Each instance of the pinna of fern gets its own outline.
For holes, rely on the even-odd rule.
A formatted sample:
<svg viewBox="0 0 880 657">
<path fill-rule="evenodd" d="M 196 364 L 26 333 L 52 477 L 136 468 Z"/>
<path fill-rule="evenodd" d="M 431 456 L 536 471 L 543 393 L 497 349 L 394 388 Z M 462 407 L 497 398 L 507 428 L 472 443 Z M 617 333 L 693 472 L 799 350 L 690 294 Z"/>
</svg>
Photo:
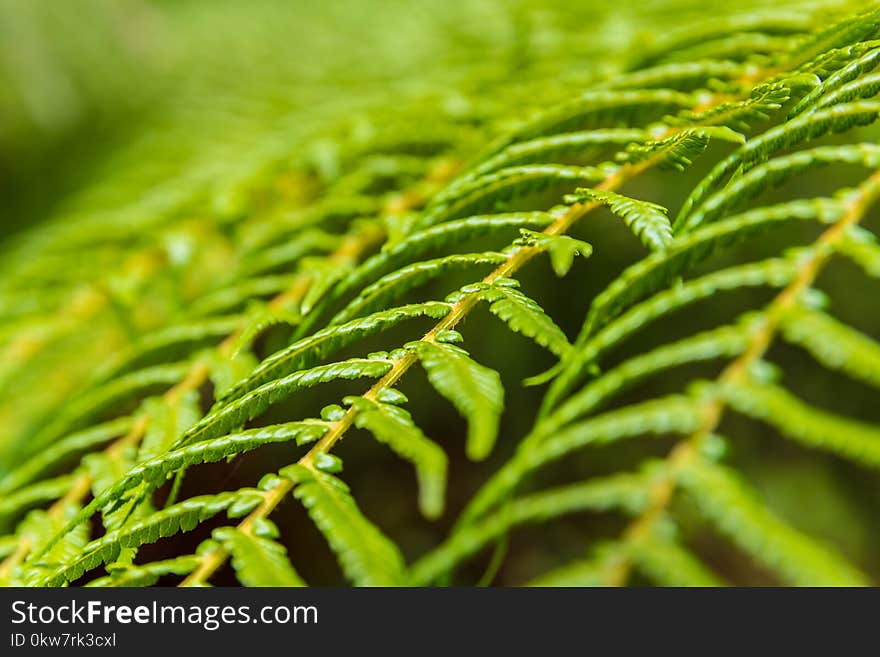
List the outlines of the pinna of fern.
<svg viewBox="0 0 880 657">
<path fill-rule="evenodd" d="M 880 426 L 816 406 L 789 389 L 784 372 L 772 362 L 774 344 L 787 341 L 822 367 L 874 389 L 880 380 L 880 344 L 834 314 L 820 290 L 820 276 L 832 261 L 847 259 L 876 279 L 880 250 L 868 224 L 880 190 L 880 146 L 869 139 L 880 112 L 875 76 L 880 12 L 846 15 L 833 24 L 753 22 L 747 34 L 767 33 L 758 50 L 735 21 L 699 47 L 700 59 L 681 62 L 680 53 L 696 47 L 687 37 L 644 58 L 635 70 L 545 108 L 492 140 L 486 136 L 495 117 L 478 116 L 448 140 L 363 143 L 346 154 L 338 172 L 322 171 L 308 155 L 283 174 L 296 190 L 248 220 L 235 249 L 241 264 L 176 323 L 134 339 L 4 458 L 0 513 L 9 537 L 0 539 L 2 581 L 38 586 L 150 584 L 167 577 L 187 586 L 208 585 L 226 567 L 245 585 L 304 585 L 307 565 L 287 553 L 294 540 L 272 516 L 281 503 L 296 499 L 333 552 L 347 581 L 359 585 L 440 584 L 523 525 L 553 521 L 572 514 L 613 514 L 624 522 L 619 532 L 587 547 L 585 557 L 539 575 L 534 584 L 622 586 L 638 576 L 659 584 L 702 585 L 725 581 L 687 540 L 694 516 L 784 584 L 857 585 L 871 582 L 867 567 L 852 563 L 835 547 L 787 523 L 765 503 L 728 456 L 737 439 L 724 422 L 733 413 L 767 425 L 799 447 L 874 471 L 880 463 Z M 462 451 L 473 461 L 488 459 L 500 439 L 512 453 L 475 493 L 446 537 L 413 559 L 366 514 L 344 479 L 342 459 L 334 450 L 351 430 L 362 430 L 414 467 L 420 513 L 432 520 L 444 514 L 451 455 L 411 409 L 402 377 L 415 367 L 424 370 L 429 387 L 467 422 Z M 579 334 L 571 340 L 524 276 L 526 264 L 545 257 L 566 286 L 576 260 L 608 248 L 599 232 L 588 243 L 568 233 L 608 212 L 642 245 L 642 253 L 590 300 Z M 480 362 L 463 320 L 484 311 L 555 358 L 558 364 L 532 382 L 549 383 L 533 425 L 522 438 L 506 435 L 504 374 Z M 252 486 L 187 495 L 187 482 L 198 468 L 280 444 L 295 454 Z M 669 448 L 618 471 L 543 487 L 544 475 L 602 448 L 660 442 Z M 684 321 L 662 345 L 645 338 L 656 323 L 729 294 L 772 290 L 770 299 L 692 333 Z M 326 383 L 345 387 L 336 403 L 270 424 L 263 418 Z M 795 197 L 786 190 L 821 166 L 839 168 L 852 177 L 848 187 L 815 196 Z M 637 195 L 638 182 L 654 176 L 695 180 L 677 209 Z M 121 304 L 125 286 L 116 280 L 117 292 L 88 295 L 69 309 L 71 324 Z M 720 369 L 656 396 L 638 397 L 652 381 L 699 364 Z M 144 557 L 159 540 L 193 531 L 202 541 L 192 553 Z M 423 293 L 457 278 L 470 281 L 432 299 Z M 766 240 L 774 251 L 754 260 L 743 247 Z M 147 254 L 131 264 L 142 276 L 158 265 Z M 12 362 L 28 362 L 24 343 L 11 341 Z M 388 335 L 407 335 L 381 351 L 368 348 Z M 804 241 L 771 241 L 793 229 Z M 260 342 L 274 336 L 273 350 L 264 356 Z M 7 318 L 10 333 L 23 320 Z M 106 531 L 91 537 L 94 521 Z"/>
</svg>

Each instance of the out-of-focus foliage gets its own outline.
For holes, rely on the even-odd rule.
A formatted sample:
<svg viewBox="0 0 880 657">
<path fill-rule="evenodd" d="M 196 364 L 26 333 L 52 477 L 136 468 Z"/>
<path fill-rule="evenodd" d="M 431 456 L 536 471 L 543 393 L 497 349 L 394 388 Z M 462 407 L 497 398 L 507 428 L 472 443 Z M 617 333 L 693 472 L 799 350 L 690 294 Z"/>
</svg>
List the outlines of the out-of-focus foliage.
<svg viewBox="0 0 880 657">
<path fill-rule="evenodd" d="M 880 576 L 880 411 L 874 403 L 880 381 L 877 209 L 880 155 L 874 123 L 880 115 L 880 8 L 845 2 L 740 3 L 711 10 L 690 0 L 619 3 L 454 0 L 313 3 L 99 0 L 63 3 L 4 0 L 0 4 L 0 173 L 4 205 L 0 288 L 0 582 L 25 585 L 277 584 L 674 584 L 866 584 Z"/>
</svg>

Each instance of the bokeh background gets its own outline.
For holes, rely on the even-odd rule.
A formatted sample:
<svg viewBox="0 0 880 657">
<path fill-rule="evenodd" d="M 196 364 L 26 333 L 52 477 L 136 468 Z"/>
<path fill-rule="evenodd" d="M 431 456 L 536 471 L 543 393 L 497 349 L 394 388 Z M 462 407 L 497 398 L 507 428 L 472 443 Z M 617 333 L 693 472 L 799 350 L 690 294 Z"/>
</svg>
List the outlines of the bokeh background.
<svg viewBox="0 0 880 657">
<path fill-rule="evenodd" d="M 12 463 L 14 453 L 83 385 L 95 368 L 140 336 L 186 317 L 192 302 L 217 289 L 241 256 L 238 248 L 271 221 L 281 221 L 301 203 L 290 173 L 307 168 L 324 181 L 337 181 L 356 166 L 359 145 L 411 133 L 415 142 L 435 140 L 443 157 L 465 163 L 495 136 L 538 110 L 641 63 L 683 27 L 703 26 L 678 59 L 696 58 L 713 36 L 708 14 L 743 21 L 772 11 L 779 31 L 759 34 L 769 44 L 789 27 L 838 11 L 844 2 L 720 2 L 710 10 L 699 0 L 628 1 L 350 0 L 334 2 L 263 0 L 0 0 L 0 350 L 0 470 Z M 365 511 L 414 558 L 440 540 L 469 496 L 506 457 L 531 425 L 543 389 L 523 387 L 521 381 L 553 364 L 546 354 L 499 325 L 488 313 L 475 313 L 461 328 L 475 357 L 502 372 L 507 394 L 501 442 L 492 459 L 473 465 L 462 454 L 463 424 L 450 406 L 430 391 L 420 372 L 407 375 L 404 386 L 417 422 L 452 455 L 449 509 L 442 520 L 431 523 L 418 517 L 412 470 L 366 436 L 353 432 L 338 449 L 346 464 L 345 477 Z M 826 539 L 874 576 L 880 577 L 880 484 L 873 474 L 785 443 L 762 426 L 731 415 L 721 429 L 732 438 L 730 457 L 778 514 L 805 531 Z M 644 251 L 620 223 L 601 212 L 576 231 L 596 248 L 592 259 L 579 261 L 562 285 L 543 262 L 534 264 L 522 275 L 523 286 L 571 336 L 576 334 L 592 296 Z M 618 534 L 623 517 L 580 516 L 515 532 L 495 584 L 517 584 L 583 553 L 596 541 Z M 880 421 L 877 393 L 819 368 L 795 348 L 777 347 L 771 354 L 789 388 L 814 404 L 869 421 Z M 830 267 L 820 282 L 837 316 L 880 339 L 880 286 L 841 261 Z M 612 362 L 703 327 L 714 326 L 770 299 L 770 292 L 752 291 L 728 295 L 665 321 L 612 356 Z M 307 582 L 341 583 L 334 559 L 300 507 L 289 502 L 276 514 L 293 561 Z M 263 474 L 293 460 L 285 446 L 194 470 L 184 485 L 187 494 L 253 484 Z M 731 582 L 772 585 L 773 578 L 714 536 L 684 504 L 680 510 L 688 543 Z M 583 453 L 533 483 L 536 487 L 630 467 L 649 454 L 664 454 L 671 444 L 661 441 Z M 625 191 L 675 210 L 701 173 L 726 151 L 718 147 L 684 175 L 651 173 Z M 711 267 L 771 255 L 814 238 L 817 229 L 801 226 L 761 236 L 713 259 Z M 770 195 L 781 199 L 833 191 L 858 182 L 862 173 L 843 168 L 806 175 Z M 356 390 L 344 385 L 321 388 L 274 408 L 265 421 L 313 416 L 320 407 Z M 717 373 L 716 364 L 672 375 L 639 387 L 620 403 L 682 388 L 689 380 Z M 143 555 L 155 558 L 196 546 L 211 528 L 145 547 Z M 413 338 L 422 327 L 407 326 L 372 341 L 369 348 L 389 348 Z M 457 574 L 456 583 L 479 582 L 489 557 L 485 554 Z M 468 280 L 449 278 L 416 296 L 438 299 Z M 258 347 L 267 355 L 287 338 L 283 328 L 267 331 Z M 550 190 L 520 207 L 548 208 L 566 190 Z M 95 310 L 95 290 L 111 290 L 114 304 Z M 862 139 L 877 140 L 877 130 L 864 129 Z M 876 211 L 866 225 L 880 229 Z M 504 245 L 475 242 L 474 249 Z"/>
</svg>

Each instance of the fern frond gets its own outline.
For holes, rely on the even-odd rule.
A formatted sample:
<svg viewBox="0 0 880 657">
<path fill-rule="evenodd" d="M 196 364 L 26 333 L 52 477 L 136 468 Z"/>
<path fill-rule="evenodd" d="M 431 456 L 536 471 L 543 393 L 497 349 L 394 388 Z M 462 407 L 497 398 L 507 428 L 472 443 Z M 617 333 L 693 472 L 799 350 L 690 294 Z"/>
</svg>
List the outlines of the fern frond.
<svg viewBox="0 0 880 657">
<path fill-rule="evenodd" d="M 386 444 L 404 459 L 411 461 L 416 468 L 419 481 L 419 505 L 422 512 L 427 518 L 435 518 L 440 516 L 443 512 L 446 482 L 447 459 L 445 454 L 436 444 L 426 437 L 413 421 L 411 415 L 405 410 L 391 403 L 376 402 L 360 397 L 351 397 L 344 400 L 358 411 L 355 426 L 369 431 L 381 442 Z"/>
<path fill-rule="evenodd" d="M 316 385 L 341 379 L 378 378 L 387 373 L 392 366 L 392 362 L 379 353 L 378 357 L 363 359 L 352 359 L 301 370 L 262 385 L 243 395 L 220 404 L 187 431 L 181 434 L 174 447 L 195 444 L 220 437 L 258 416 L 275 403 L 288 397 L 293 393 Z"/>
<path fill-rule="evenodd" d="M 867 143 L 855 145 L 819 147 L 772 159 L 767 163 L 756 166 L 740 177 L 730 183 L 727 187 L 708 198 L 699 209 L 692 214 L 683 230 L 690 230 L 713 219 L 758 194 L 768 187 L 777 185 L 811 168 L 837 163 L 846 164 L 857 164 L 873 170 L 880 161 L 880 151 L 876 144 Z M 880 104 L 877 104 L 878 112 L 880 114 Z"/>
<path fill-rule="evenodd" d="M 288 289 L 296 278 L 296 274 L 285 274 L 264 276 L 246 280 L 238 284 L 229 286 L 206 294 L 193 304 L 192 312 L 195 317 L 210 317 L 214 315 L 239 311 L 243 310 L 251 300 L 277 295 Z"/>
<path fill-rule="evenodd" d="M 683 396 L 671 396 L 635 404 L 619 410 L 611 411 L 569 426 L 543 439 L 523 446 L 483 487 L 471 500 L 461 517 L 461 523 L 465 525 L 484 513 L 517 486 L 528 473 L 584 447 L 599 446 L 648 435 L 687 434 L 698 429 L 702 419 L 701 410 L 690 398 Z"/>
<path fill-rule="evenodd" d="M 167 507 L 122 528 L 112 531 L 82 547 L 81 552 L 71 560 L 64 560 L 53 566 L 41 577 L 40 586 L 58 586 L 77 579 L 86 572 L 104 563 L 111 563 L 118 557 L 122 549 L 154 542 L 161 537 L 173 536 L 179 532 L 191 531 L 200 523 L 231 508 L 234 504 L 252 506 L 258 504 L 261 498 L 259 491 L 253 489 L 190 498 L 180 503 Z M 35 559 L 45 559 L 38 555 Z M 45 556 L 51 557 L 52 551 Z"/>
<path fill-rule="evenodd" d="M 407 292 L 425 283 L 457 269 L 474 268 L 487 265 L 499 265 L 508 258 L 503 254 L 494 252 L 471 254 L 456 254 L 436 259 L 419 262 L 402 268 L 384 276 L 374 283 L 368 286 L 342 311 L 333 318 L 331 324 L 339 324 L 388 306 Z"/>
<path fill-rule="evenodd" d="M 586 374 L 587 368 L 598 356 L 654 320 L 693 303 L 710 297 L 721 291 L 742 289 L 748 287 L 784 287 L 796 274 L 796 264 L 790 259 L 773 260 L 734 267 L 709 274 L 663 291 L 636 305 L 591 337 L 583 331 L 572 352 L 563 364 L 564 368 L 551 385 L 543 402 L 542 417 Z"/>
<path fill-rule="evenodd" d="M 287 557 L 287 551 L 283 546 L 267 537 L 247 534 L 236 528 L 222 527 L 213 531 L 213 537 L 225 546 L 232 556 L 232 565 L 240 582 L 246 586 L 253 587 L 283 586 L 288 587 L 304 586 L 304 582 L 296 572 Z"/>
<path fill-rule="evenodd" d="M 618 161 L 635 164 L 649 161 L 661 168 L 682 171 L 692 165 L 694 160 L 705 151 L 711 139 L 717 139 L 740 144 L 745 141 L 745 137 L 732 129 L 722 126 L 689 127 L 676 131 L 673 135 L 661 139 L 631 144 L 617 156 Z M 718 120 L 724 115 L 720 114 L 713 119 Z"/>
<path fill-rule="evenodd" d="M 798 200 L 760 208 L 730 217 L 681 236 L 663 250 L 649 255 L 627 269 L 593 300 L 579 337 L 580 342 L 604 325 L 608 319 L 627 309 L 630 305 L 641 298 L 666 286 L 684 272 L 690 269 L 713 254 L 717 249 L 751 238 L 765 230 L 799 220 L 829 222 L 837 218 L 843 210 L 840 202 L 833 199 L 817 198 L 810 200 Z"/>
<path fill-rule="evenodd" d="M 646 502 L 642 475 L 621 474 L 580 484 L 576 484 L 512 500 L 496 513 L 456 535 L 454 539 L 440 546 L 412 566 L 411 571 L 412 582 L 417 585 L 431 584 L 440 574 L 450 571 L 459 561 L 476 552 L 513 527 L 524 523 L 548 520 L 560 515 L 586 510 L 608 510 L 617 508 L 632 512 L 642 507 Z"/>
<path fill-rule="evenodd" d="M 63 497 L 75 480 L 75 475 L 63 475 L 50 479 L 46 479 L 22 488 L 0 499 L 0 526 L 6 525 L 9 518 L 31 507 Z"/>
<path fill-rule="evenodd" d="M 623 89 L 674 88 L 684 90 L 689 90 L 706 88 L 711 81 L 734 79 L 745 74 L 748 67 L 739 62 L 723 59 L 710 58 L 683 62 L 675 62 L 653 66 L 639 70 L 631 70 L 601 83 L 602 88 L 615 89 Z"/>
<path fill-rule="evenodd" d="M 526 229 L 520 229 L 521 237 L 514 243 L 535 247 L 549 254 L 553 270 L 559 278 L 563 277 L 569 272 L 577 255 L 589 258 L 592 254 L 592 246 L 585 242 L 566 235 L 539 233 Z"/>
<path fill-rule="evenodd" d="M 748 345 L 748 326 L 736 325 L 710 330 L 652 350 L 629 359 L 593 379 L 579 391 L 572 395 L 537 424 L 532 436 L 548 434 L 562 426 L 599 408 L 603 403 L 647 378 L 669 369 L 706 360 L 712 360 L 724 357 L 732 358 L 742 353 Z"/>
<path fill-rule="evenodd" d="M 675 109 L 690 106 L 694 100 L 691 95 L 674 90 L 659 88 L 658 89 L 606 90 L 586 92 L 554 109 L 539 115 L 512 132 L 490 148 L 478 161 L 486 158 L 512 143 L 535 139 L 539 137 L 590 128 L 611 127 L 623 127 L 634 125 L 648 117 L 661 115 Z"/>
<path fill-rule="evenodd" d="M 693 190 L 684 203 L 674 223 L 675 231 L 691 230 L 705 221 L 698 213 L 707 198 L 720 187 L 722 181 L 739 169 L 767 159 L 769 155 L 782 149 L 835 132 L 843 132 L 855 126 L 867 125 L 875 121 L 880 113 L 880 104 L 868 100 L 837 105 L 831 108 L 800 116 L 781 125 L 770 129 L 761 135 L 752 139 L 717 165 L 712 170 Z M 800 156 L 799 162 L 802 169 L 812 164 L 813 158 Z M 785 174 L 777 168 L 780 174 Z M 799 154 L 791 156 L 797 158 Z"/>
<path fill-rule="evenodd" d="M 347 486 L 340 480 L 329 473 L 314 471 L 302 466 L 294 466 L 280 473 L 296 481 L 294 496 L 301 501 L 337 556 L 346 575 L 353 583 L 366 586 L 399 585 L 405 581 L 403 560 L 397 547 L 363 516 L 354 501 Z"/>
<path fill-rule="evenodd" d="M 831 452 L 866 466 L 873 467 L 880 465 L 880 429 L 875 427 L 812 408 L 778 386 L 763 384 L 736 384 L 726 383 L 715 388 L 715 392 L 728 404 L 737 411 L 772 424 L 783 435 L 812 448 Z"/>
<path fill-rule="evenodd" d="M 85 525 L 80 525 L 64 535 L 62 540 L 52 543 L 52 537 L 65 522 L 78 511 L 76 504 L 63 505 L 57 513 L 52 510 L 60 507 L 54 507 L 48 511 L 38 510 L 30 511 L 16 531 L 22 539 L 37 548 L 43 548 L 44 556 L 41 560 L 23 564 L 29 568 L 22 567 L 20 573 L 12 573 L 12 578 L 2 583 L 5 585 L 26 584 L 30 586 L 39 585 L 47 570 L 51 571 L 56 564 L 71 558 L 83 551 L 89 543 L 89 528 Z"/>
<path fill-rule="evenodd" d="M 489 310 L 503 321 L 514 331 L 532 339 L 538 344 L 560 357 L 564 356 L 572 347 L 563 332 L 534 300 L 517 290 L 518 283 L 512 279 L 497 280 L 477 293 L 482 300 L 489 302 Z"/>
<path fill-rule="evenodd" d="M 143 483 L 156 487 L 164 482 L 168 474 L 190 465 L 220 461 L 233 455 L 252 450 L 267 444 L 292 440 L 306 443 L 315 441 L 327 431 L 327 423 L 317 420 L 312 420 L 265 427 L 198 442 L 190 445 L 171 450 L 155 458 L 138 464 L 128 469 L 124 476 L 105 488 L 54 537 L 52 541 L 57 541 L 97 511 L 113 501 L 122 499 L 123 495 Z"/>
<path fill-rule="evenodd" d="M 185 575 L 189 573 L 197 566 L 198 558 L 194 555 L 185 555 L 169 559 L 136 566 L 131 565 L 121 566 L 117 568 L 108 567 L 110 574 L 90 581 L 84 586 L 95 587 L 144 587 L 153 585 L 164 575 Z"/>
<path fill-rule="evenodd" d="M 466 448 L 468 456 L 475 461 L 486 458 L 491 451 L 497 435 L 499 419 L 503 407 L 504 391 L 498 373 L 473 361 L 464 350 L 449 344 L 420 341 L 412 346 L 433 387 L 453 404 L 462 416 L 467 419 L 469 427 Z"/>
<path fill-rule="evenodd" d="M 406 239 L 396 243 L 364 262 L 362 266 L 352 272 L 337 284 L 336 288 L 329 296 L 328 301 L 332 301 L 352 291 L 375 282 L 381 277 L 414 262 L 429 253 L 480 237 L 509 231 L 515 233 L 517 228 L 541 229 L 553 222 L 554 218 L 547 212 L 524 212 L 470 217 L 429 227 L 411 234 Z"/>
<path fill-rule="evenodd" d="M 32 444 L 28 446 L 31 452 L 68 433 L 79 429 L 102 410 L 113 404 L 123 403 L 128 399 L 155 391 L 169 388 L 184 377 L 189 368 L 189 363 L 176 363 L 169 365 L 160 365 L 144 368 L 116 378 L 86 394 L 66 407 L 65 411 L 58 415 L 35 436 Z"/>
<path fill-rule="evenodd" d="M 666 124 L 674 126 L 691 126 L 695 125 L 718 126 L 726 126 L 740 133 L 748 132 L 754 123 L 768 120 L 771 114 L 782 107 L 790 98 L 791 92 L 789 87 L 781 83 L 761 85 L 753 90 L 751 96 L 746 100 L 723 103 L 709 109 L 697 112 L 686 110 L 664 120 Z M 729 135 L 728 141 L 743 143 L 743 140 L 733 135 Z M 712 133 L 707 133 L 705 137 L 713 137 Z M 724 139 L 724 133 L 719 134 Z"/>
<path fill-rule="evenodd" d="M 597 202 L 607 206 L 615 214 L 621 217 L 627 225 L 645 246 L 655 250 L 664 248 L 672 238 L 672 229 L 667 216 L 668 209 L 656 204 L 627 197 L 612 192 L 596 189 L 578 188 L 574 194 L 564 197 L 567 203 Z"/>
<path fill-rule="evenodd" d="M 836 248 L 864 270 L 867 275 L 876 278 L 880 278 L 880 245 L 873 234 L 863 229 L 852 229 L 837 243 Z"/>
<path fill-rule="evenodd" d="M 318 230 L 306 230 L 291 240 L 265 250 L 257 251 L 243 262 L 241 272 L 242 277 L 252 277 L 263 276 L 285 266 L 290 266 L 299 261 L 305 256 L 317 252 L 328 253 L 338 246 L 340 241 L 339 236 Z"/>
<path fill-rule="evenodd" d="M 880 49 L 874 48 L 828 76 L 793 107 L 789 114 L 789 119 L 815 107 L 823 97 L 834 93 L 849 82 L 857 78 L 862 74 L 872 71 L 880 62 Z"/>
<path fill-rule="evenodd" d="M 816 32 L 800 46 L 797 55 L 802 60 L 812 57 L 820 56 L 825 52 L 840 48 L 869 39 L 877 34 L 878 28 L 880 28 L 880 11 L 872 9 L 865 12 L 856 14 L 838 21 L 824 29 Z"/>
<path fill-rule="evenodd" d="M 190 390 L 179 397 L 172 399 L 166 397 L 152 398 L 145 401 L 143 407 L 143 411 L 148 420 L 148 427 L 142 440 L 137 455 L 136 461 L 142 461 L 154 458 L 166 452 L 175 442 L 179 436 L 183 434 L 202 417 L 197 391 Z"/>
<path fill-rule="evenodd" d="M 716 40 L 744 32 L 749 33 L 761 33 L 787 36 L 792 35 L 801 35 L 809 31 L 812 26 L 802 13 L 780 8 L 778 11 L 767 13 L 729 15 L 720 17 L 708 24 L 704 21 L 699 21 L 689 25 L 679 26 L 669 33 L 662 35 L 653 46 L 638 54 L 638 58 L 634 61 L 633 66 L 642 67 L 655 64 L 675 55 L 680 49 L 694 45 Z"/>
<path fill-rule="evenodd" d="M 725 585 L 722 580 L 684 547 L 669 539 L 654 538 L 639 543 L 631 547 L 633 560 L 636 567 L 655 583 L 665 586 L 682 587 L 715 587 Z"/>
<path fill-rule="evenodd" d="M 818 361 L 826 367 L 842 371 L 853 378 L 880 388 L 880 344 L 858 331 L 836 320 L 830 315 L 803 307 L 799 307 L 789 312 L 782 322 L 782 334 L 787 340 L 804 348 Z"/>
<path fill-rule="evenodd" d="M 880 75 L 874 74 L 865 76 L 843 86 L 839 89 L 822 97 L 818 104 L 818 109 L 820 109 L 842 103 L 872 98 L 880 92 Z"/>
<path fill-rule="evenodd" d="M 709 520 L 725 535 L 757 561 L 783 576 L 788 583 L 796 585 L 857 586 L 866 584 L 866 577 L 824 546 L 785 524 L 772 514 L 740 480 L 737 476 L 721 466 L 703 463 L 688 468 L 681 473 L 682 484 Z"/>
<path fill-rule="evenodd" d="M 600 168 L 550 164 L 533 164 L 507 167 L 478 177 L 470 183 L 454 188 L 454 194 L 450 192 L 450 198 L 439 200 L 436 208 L 427 211 L 420 225 L 429 226 L 452 219 L 470 216 L 483 212 L 503 210 L 515 199 L 544 190 L 552 185 L 563 185 L 597 183 L 605 179 L 609 171 Z"/>
<path fill-rule="evenodd" d="M 341 325 L 327 328 L 317 332 L 313 336 L 300 340 L 268 357 L 247 377 L 230 390 L 223 401 L 228 402 L 242 397 L 268 383 L 313 365 L 322 358 L 356 341 L 388 329 L 405 320 L 422 317 L 441 318 L 449 312 L 450 305 L 443 302 L 427 302 L 419 304 L 413 304 L 377 312 L 365 317 L 353 320 Z"/>
<path fill-rule="evenodd" d="M 466 177 L 459 178 L 451 187 L 460 187 L 486 173 L 511 166 L 543 161 L 550 161 L 568 154 L 581 154 L 593 152 L 604 146 L 624 146 L 629 143 L 648 139 L 649 135 L 645 130 L 629 128 L 608 128 L 556 134 L 535 139 L 511 144 L 495 156 L 491 157 L 469 171 Z M 446 199 L 446 194 L 438 195 L 437 200 Z"/>
<path fill-rule="evenodd" d="M 93 385 L 109 382 L 137 369 L 177 360 L 204 345 L 218 342 L 240 327 L 241 321 L 240 316 L 228 316 L 205 319 L 193 324 L 184 324 L 148 334 L 139 340 L 135 346 L 112 361 L 95 375 Z"/>
</svg>

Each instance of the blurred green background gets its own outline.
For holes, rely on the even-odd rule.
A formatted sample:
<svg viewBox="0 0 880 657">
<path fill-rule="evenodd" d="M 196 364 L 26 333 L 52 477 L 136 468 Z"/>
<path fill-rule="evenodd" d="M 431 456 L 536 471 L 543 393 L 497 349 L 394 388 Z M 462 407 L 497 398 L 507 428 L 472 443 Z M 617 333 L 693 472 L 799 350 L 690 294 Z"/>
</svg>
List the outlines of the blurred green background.
<svg viewBox="0 0 880 657">
<path fill-rule="evenodd" d="M 690 0 L 602 2 L 453 0 L 324 2 L 264 0 L 0 0 L 0 361 L 0 454 L 8 453 L 43 426 L 99 365 L 141 335 L 185 318 L 193 301 L 220 287 L 264 225 L 283 220 L 295 205 L 283 173 L 305 166 L 332 183 L 357 163 L 359 145 L 403 133 L 449 141 L 445 156 L 464 163 L 500 132 L 533 113 L 634 65 L 683 26 L 706 24 L 707 3 Z M 464 502 L 530 428 L 542 391 L 519 383 L 552 363 L 544 353 L 502 328 L 486 313 L 477 313 L 461 328 L 475 357 L 502 372 L 508 395 L 500 446 L 490 461 L 475 465 L 462 458 L 462 422 L 416 372 L 404 381 L 414 417 L 452 455 L 449 510 L 441 521 L 429 524 L 418 516 L 410 468 L 354 431 L 341 447 L 345 476 L 365 512 L 415 557 L 440 540 Z M 762 426 L 731 415 L 722 428 L 732 439 L 730 456 L 782 517 L 831 542 L 876 577 L 880 575 L 880 482 L 871 474 L 785 443 Z M 571 336 L 577 332 L 591 298 L 625 266 L 642 255 L 641 246 L 608 214 L 598 214 L 577 231 L 595 246 L 595 257 L 578 263 L 562 285 L 543 262 L 529 267 L 522 284 Z M 580 517 L 516 532 L 496 583 L 517 584 L 585 552 L 594 540 L 616 536 L 624 519 L 612 515 Z M 771 354 L 789 388 L 814 404 L 866 420 L 880 421 L 880 404 L 871 391 L 820 369 L 795 349 L 778 347 Z M 842 262 L 831 267 L 820 282 L 837 316 L 880 338 L 880 289 Z M 666 321 L 611 357 L 611 362 L 759 306 L 770 293 L 750 291 L 733 294 Z M 339 583 L 335 562 L 301 509 L 287 503 L 276 517 L 298 569 L 310 583 Z M 259 450 L 232 463 L 205 466 L 187 478 L 185 494 L 255 483 L 260 475 L 292 460 L 286 447 Z M 770 577 L 718 539 L 683 507 L 687 540 L 720 573 L 736 583 L 772 584 Z M 586 452 L 535 482 L 536 486 L 626 468 L 650 453 L 663 454 L 670 445 L 657 443 Z M 625 191 L 676 210 L 691 186 L 725 150 L 719 147 L 684 175 L 652 173 Z M 847 4 L 842 2 L 745 2 L 713 6 L 714 16 L 753 16 L 773 11 L 783 31 Z M 815 229 L 801 226 L 765 235 L 713 259 L 711 267 L 772 254 L 815 237 Z M 807 175 L 771 194 L 786 198 L 829 192 L 858 182 L 862 173 L 843 169 Z M 341 385 L 319 389 L 273 409 L 265 420 L 309 416 L 353 389 Z M 644 384 L 622 402 L 678 389 L 696 376 L 713 376 L 713 365 Z M 150 558 L 196 546 L 210 528 L 144 548 Z M 418 333 L 409 325 L 372 341 L 369 348 L 395 347 Z M 121 302 L 92 313 L 93 287 L 110 288 Z M 447 279 L 415 296 L 438 299 L 467 280 Z M 486 555 L 460 574 L 460 583 L 475 583 L 485 567 Z M 286 337 L 282 331 L 268 332 L 260 348 L 267 354 Z M 547 208 L 566 190 L 552 190 L 526 206 Z M 681 57 L 698 56 L 699 37 Z M 876 130 L 863 130 L 863 138 L 876 141 Z M 878 229 L 876 211 L 867 226 Z"/>
</svg>

